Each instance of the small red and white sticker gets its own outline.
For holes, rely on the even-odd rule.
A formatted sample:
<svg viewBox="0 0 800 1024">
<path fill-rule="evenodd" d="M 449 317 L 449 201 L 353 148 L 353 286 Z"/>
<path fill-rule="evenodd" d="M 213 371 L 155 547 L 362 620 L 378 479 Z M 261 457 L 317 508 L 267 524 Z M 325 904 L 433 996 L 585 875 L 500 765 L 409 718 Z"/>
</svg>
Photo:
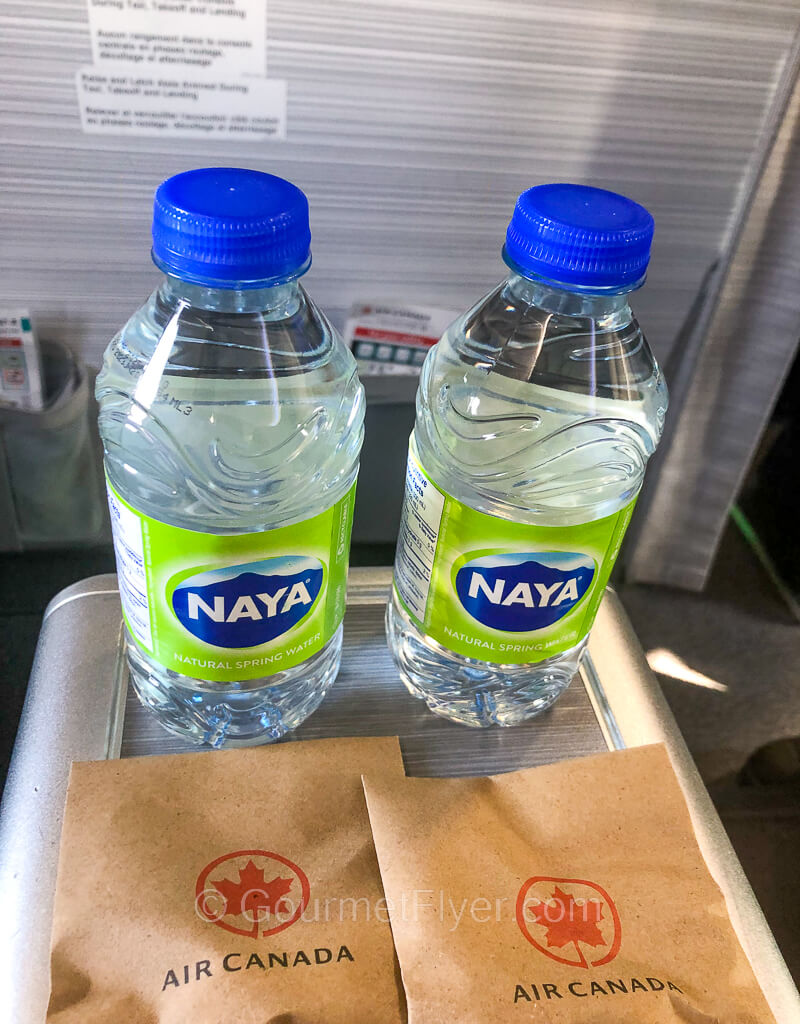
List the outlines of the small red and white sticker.
<svg viewBox="0 0 800 1024">
<path fill-rule="evenodd" d="M 27 310 L 0 310 L 0 405 L 34 411 L 41 409 L 43 405 L 43 396 L 39 348 L 31 318 Z"/>
<path fill-rule="evenodd" d="M 26 377 L 24 369 L 20 368 L 15 368 L 5 367 L 2 373 L 4 386 L 9 388 L 20 389 L 25 387 L 26 383 Z"/>
<path fill-rule="evenodd" d="M 418 375 L 427 353 L 457 316 L 456 312 L 439 308 L 376 302 L 378 303 L 357 303 L 352 306 L 344 331 L 344 339 L 358 361 L 360 372 L 365 375 Z"/>
</svg>

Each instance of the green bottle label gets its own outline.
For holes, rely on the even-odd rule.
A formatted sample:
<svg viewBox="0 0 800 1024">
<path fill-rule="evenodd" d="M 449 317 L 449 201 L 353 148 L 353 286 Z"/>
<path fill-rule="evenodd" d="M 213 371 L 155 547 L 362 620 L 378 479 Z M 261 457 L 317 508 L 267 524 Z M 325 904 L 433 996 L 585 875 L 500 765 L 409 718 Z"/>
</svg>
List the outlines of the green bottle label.
<svg viewBox="0 0 800 1024">
<path fill-rule="evenodd" d="M 215 682 L 231 682 L 267 676 L 299 664 L 321 650 L 333 636 L 343 619 L 355 486 L 336 504 L 318 515 L 292 525 L 256 533 L 223 536 L 177 528 L 142 514 L 125 501 L 107 481 L 121 599 L 125 621 L 134 639 L 160 664 L 184 675 Z"/>
<path fill-rule="evenodd" d="M 474 510 L 439 489 L 410 450 L 394 581 L 399 600 L 418 628 L 454 653 L 492 663 L 523 664 L 544 660 L 572 648 L 589 633 L 637 499 L 611 516 L 580 525 L 549 527 L 517 523 Z"/>
</svg>

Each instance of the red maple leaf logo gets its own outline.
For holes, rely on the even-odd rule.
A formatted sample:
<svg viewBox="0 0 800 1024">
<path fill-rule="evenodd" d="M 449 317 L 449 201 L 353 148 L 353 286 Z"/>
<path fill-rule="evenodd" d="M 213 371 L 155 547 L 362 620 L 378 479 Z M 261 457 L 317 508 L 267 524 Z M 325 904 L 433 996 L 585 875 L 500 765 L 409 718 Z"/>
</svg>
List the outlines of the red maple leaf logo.
<svg viewBox="0 0 800 1024">
<path fill-rule="evenodd" d="M 267 914 L 283 914 L 289 912 L 290 908 L 283 898 L 290 892 L 294 879 L 277 876 L 270 881 L 266 881 L 264 869 L 257 868 L 251 859 L 245 867 L 239 870 L 239 881 L 235 882 L 225 879 L 213 881 L 213 886 L 225 897 L 225 914 L 242 915 L 252 922 L 257 923 L 261 917 Z"/>
<path fill-rule="evenodd" d="M 276 852 L 252 849 L 235 851 L 216 858 L 199 873 L 195 887 L 195 910 L 202 919 L 234 934 L 267 937 L 278 933 L 299 920 L 310 898 L 309 879 L 296 863 Z"/>
<path fill-rule="evenodd" d="M 578 967 L 600 966 L 613 960 L 619 951 L 621 939 L 621 925 L 618 911 L 609 894 L 598 884 L 586 880 L 536 876 L 524 882 L 517 898 L 517 922 L 525 938 L 542 953 L 558 962 Z M 587 954 L 583 946 L 601 950 Z M 570 947 L 574 947 L 575 955 L 571 955 Z"/>
<path fill-rule="evenodd" d="M 583 956 L 578 944 L 583 943 L 595 947 L 606 944 L 597 922 L 603 919 L 602 904 L 594 900 L 576 900 L 556 885 L 550 901 L 537 903 L 531 907 L 531 914 L 537 923 L 546 927 L 546 941 L 548 947 L 562 948 L 570 943 L 574 943 L 579 957 Z"/>
</svg>

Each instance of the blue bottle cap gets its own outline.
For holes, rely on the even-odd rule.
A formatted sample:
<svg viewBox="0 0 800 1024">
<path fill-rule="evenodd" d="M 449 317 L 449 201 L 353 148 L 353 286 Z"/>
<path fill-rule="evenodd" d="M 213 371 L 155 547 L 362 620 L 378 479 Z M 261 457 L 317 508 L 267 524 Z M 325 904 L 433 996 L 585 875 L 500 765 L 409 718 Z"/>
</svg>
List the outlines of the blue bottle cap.
<svg viewBox="0 0 800 1024">
<path fill-rule="evenodd" d="M 654 230 L 653 218 L 643 206 L 617 193 L 589 186 L 561 183 L 531 187 L 519 196 L 507 231 L 504 258 L 512 269 L 523 275 L 533 274 L 550 280 L 572 290 L 629 291 L 641 286 L 645 278 Z"/>
<path fill-rule="evenodd" d="M 169 178 L 160 185 L 155 195 L 152 231 L 152 258 L 160 269 L 185 281 L 213 287 L 242 289 L 260 287 L 301 276 L 311 263 L 309 213 L 307 198 L 299 188 L 280 177 L 254 170 L 222 167 L 191 170 Z"/>
</svg>

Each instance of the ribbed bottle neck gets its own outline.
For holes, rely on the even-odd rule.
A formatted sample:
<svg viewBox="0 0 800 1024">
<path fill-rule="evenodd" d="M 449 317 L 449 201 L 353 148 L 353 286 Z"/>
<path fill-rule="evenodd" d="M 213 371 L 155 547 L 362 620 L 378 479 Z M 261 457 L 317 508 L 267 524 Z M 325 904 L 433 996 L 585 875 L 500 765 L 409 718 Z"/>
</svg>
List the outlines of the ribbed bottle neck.
<svg viewBox="0 0 800 1024">
<path fill-rule="evenodd" d="M 595 319 L 632 315 L 628 301 L 628 293 L 588 293 L 567 290 L 543 278 L 525 276 L 512 272 L 508 277 L 505 287 L 506 293 L 515 303 L 533 306 L 551 313 Z"/>
<path fill-rule="evenodd" d="M 298 310 L 302 296 L 302 289 L 297 279 L 269 285 L 263 288 L 225 289 L 189 283 L 171 275 L 165 275 L 159 289 L 159 296 L 164 305 L 170 308 L 176 308 L 180 305 L 219 312 L 236 313 L 263 313 L 280 320 Z"/>
</svg>

